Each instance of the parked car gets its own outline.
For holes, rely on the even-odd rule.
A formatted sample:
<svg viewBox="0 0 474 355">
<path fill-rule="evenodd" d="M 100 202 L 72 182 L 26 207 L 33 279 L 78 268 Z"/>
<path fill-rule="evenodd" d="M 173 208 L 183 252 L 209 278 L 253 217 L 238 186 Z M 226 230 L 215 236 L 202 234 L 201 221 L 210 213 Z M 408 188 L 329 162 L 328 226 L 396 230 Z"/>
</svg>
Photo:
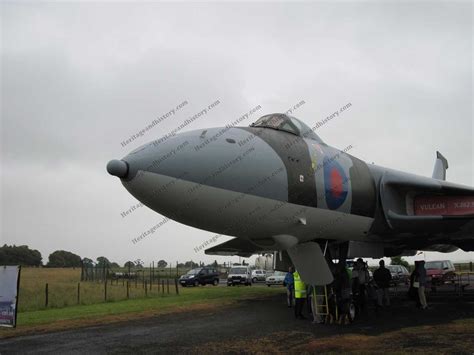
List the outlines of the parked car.
<svg viewBox="0 0 474 355">
<path fill-rule="evenodd" d="M 266 278 L 266 284 L 269 288 L 272 285 L 283 285 L 286 274 L 286 272 L 276 271 L 274 273 Z"/>
<path fill-rule="evenodd" d="M 252 273 L 252 282 L 255 283 L 259 281 L 265 281 L 266 279 L 266 271 L 264 270 L 253 270 Z"/>
<path fill-rule="evenodd" d="M 219 283 L 219 275 L 216 269 L 204 267 L 205 268 L 198 268 L 190 270 L 186 274 L 181 276 L 179 280 L 180 284 L 184 287 L 190 285 L 197 286 L 201 285 L 212 284 L 216 287 Z"/>
<path fill-rule="evenodd" d="M 227 283 L 228 286 L 233 286 L 241 284 L 247 285 L 247 286 L 251 285 L 252 281 L 252 274 L 251 270 L 249 266 L 235 266 L 230 269 L 228 276 Z"/>
<path fill-rule="evenodd" d="M 444 260 L 442 261 L 431 261 L 425 262 L 425 267 L 428 277 L 431 278 L 431 285 L 436 286 L 441 285 L 448 281 L 454 280 L 455 276 L 455 268 L 452 262 L 448 260 Z"/>
<path fill-rule="evenodd" d="M 410 280 L 410 274 L 408 270 L 404 266 L 400 265 L 389 265 L 385 267 L 390 271 L 392 278 L 392 285 L 396 285 L 404 283 L 402 284 L 408 285 Z"/>
</svg>

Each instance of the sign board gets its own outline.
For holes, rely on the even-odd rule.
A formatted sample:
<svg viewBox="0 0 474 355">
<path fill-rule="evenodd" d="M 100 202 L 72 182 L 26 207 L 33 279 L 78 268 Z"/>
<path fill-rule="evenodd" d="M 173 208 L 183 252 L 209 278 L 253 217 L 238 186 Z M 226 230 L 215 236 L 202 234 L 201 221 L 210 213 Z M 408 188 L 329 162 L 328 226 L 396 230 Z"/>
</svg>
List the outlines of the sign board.
<svg viewBox="0 0 474 355">
<path fill-rule="evenodd" d="M 20 275 L 20 266 L 0 266 L 0 326 L 7 327 L 15 327 L 16 325 L 18 298 Z"/>
<path fill-rule="evenodd" d="M 461 216 L 474 214 L 474 196 L 423 196 L 421 197 L 416 197 L 414 205 L 415 215 L 426 216 Z"/>
</svg>

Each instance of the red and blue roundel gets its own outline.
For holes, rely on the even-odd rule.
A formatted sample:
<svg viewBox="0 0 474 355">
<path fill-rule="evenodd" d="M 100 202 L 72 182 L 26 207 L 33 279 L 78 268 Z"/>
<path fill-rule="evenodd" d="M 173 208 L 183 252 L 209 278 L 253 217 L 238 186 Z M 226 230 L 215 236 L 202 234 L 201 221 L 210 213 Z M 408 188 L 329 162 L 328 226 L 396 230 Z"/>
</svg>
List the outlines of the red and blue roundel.
<svg viewBox="0 0 474 355">
<path fill-rule="evenodd" d="M 325 156 L 323 165 L 324 167 L 324 173 L 325 195 L 326 203 L 329 209 L 333 210 L 339 208 L 343 204 L 346 199 L 348 192 L 348 179 L 346 174 L 339 163 L 338 163 L 333 159 L 329 159 Z"/>
</svg>

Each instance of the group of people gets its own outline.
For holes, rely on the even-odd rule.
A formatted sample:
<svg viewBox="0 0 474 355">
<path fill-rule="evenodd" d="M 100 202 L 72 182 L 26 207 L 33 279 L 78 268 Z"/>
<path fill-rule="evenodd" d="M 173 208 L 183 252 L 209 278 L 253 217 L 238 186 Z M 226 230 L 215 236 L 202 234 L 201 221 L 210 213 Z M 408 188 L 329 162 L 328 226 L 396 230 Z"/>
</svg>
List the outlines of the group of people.
<svg viewBox="0 0 474 355">
<path fill-rule="evenodd" d="M 370 299 L 374 301 L 377 309 L 390 306 L 390 295 L 389 291 L 392 281 L 392 276 L 390 270 L 386 268 L 384 260 L 380 260 L 379 264 L 379 268 L 375 270 L 371 279 L 366 261 L 365 263 L 360 257 L 354 264 L 352 270 L 346 266 L 346 262 L 341 262 L 336 265 L 334 269 L 334 282 L 332 286 L 339 300 L 348 300 L 352 299 L 357 306 L 359 312 L 366 312 L 367 302 Z M 291 266 L 284 280 L 287 291 L 287 304 L 289 308 L 294 307 L 294 311 L 296 319 L 305 319 L 303 312 L 306 299 L 308 299 L 308 310 L 314 317 L 313 322 L 318 323 L 322 322 L 322 318 L 318 314 L 316 303 L 321 304 L 325 300 L 320 298 L 324 289 L 317 286 L 307 286 L 302 280 L 298 272 Z M 425 293 L 425 289 L 427 280 L 426 271 L 424 267 L 424 261 L 416 261 L 414 270 L 411 275 L 410 280 L 409 296 L 416 301 L 418 307 L 422 309 L 428 309 Z M 317 289 L 320 292 L 312 292 Z M 311 299 L 314 297 L 318 299 Z"/>
</svg>

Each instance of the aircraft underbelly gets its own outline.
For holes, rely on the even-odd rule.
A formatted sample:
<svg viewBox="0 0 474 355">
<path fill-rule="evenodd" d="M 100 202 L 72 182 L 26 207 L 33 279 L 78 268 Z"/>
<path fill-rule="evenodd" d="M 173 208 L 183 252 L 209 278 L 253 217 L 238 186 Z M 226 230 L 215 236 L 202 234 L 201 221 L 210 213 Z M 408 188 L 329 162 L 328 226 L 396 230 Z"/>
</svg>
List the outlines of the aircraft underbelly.
<svg viewBox="0 0 474 355">
<path fill-rule="evenodd" d="M 124 186 L 138 199 L 155 211 L 179 222 L 187 225 L 221 234 L 245 238 L 265 243 L 271 240 L 272 236 L 284 234 L 295 236 L 300 242 L 312 240 L 316 238 L 343 240 L 367 240 L 367 233 L 373 223 L 373 218 L 324 209 L 298 205 L 286 202 L 199 184 L 184 180 L 144 171 L 139 183 L 125 182 Z"/>
</svg>

